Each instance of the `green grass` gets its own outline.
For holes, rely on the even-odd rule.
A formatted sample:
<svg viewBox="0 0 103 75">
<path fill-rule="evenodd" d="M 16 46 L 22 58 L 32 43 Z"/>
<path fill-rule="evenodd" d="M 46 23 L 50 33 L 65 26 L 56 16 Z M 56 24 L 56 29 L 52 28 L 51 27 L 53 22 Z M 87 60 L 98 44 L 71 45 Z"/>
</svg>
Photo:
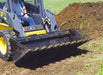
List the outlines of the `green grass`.
<svg viewBox="0 0 103 75">
<path fill-rule="evenodd" d="M 77 75 L 85 75 L 83 73 L 79 72 L 77 72 Z"/>
<path fill-rule="evenodd" d="M 0 0 L 0 2 L 4 2 L 8 0 Z"/>
<path fill-rule="evenodd" d="M 101 37 L 97 37 L 97 38 L 89 42 L 85 47 L 86 50 L 91 50 L 97 52 L 95 51 L 103 52 L 103 42 L 102 35 Z M 84 47 L 84 45 L 79 46 L 82 47 Z"/>
<path fill-rule="evenodd" d="M 103 63 L 100 63 L 101 68 L 101 72 L 100 70 L 97 74 L 94 75 L 103 75 Z"/>
<path fill-rule="evenodd" d="M 64 9 L 67 5 L 68 7 L 69 1 L 67 0 L 44 0 L 44 7 L 48 9 L 49 9 L 55 13 L 57 13 Z"/>
<path fill-rule="evenodd" d="M 77 75 L 103 75 L 103 55 L 97 57 L 99 57 L 94 59 L 95 58 L 91 59 L 92 61 L 91 62 L 84 65 L 84 67 L 88 70 L 87 72 L 88 72 L 87 74 L 85 74 L 84 72 L 80 71 L 80 72 L 77 72 Z M 90 73 L 88 74 L 88 73 Z"/>
<path fill-rule="evenodd" d="M 77 72 L 77 75 L 81 75 L 81 74 L 84 74 L 84 75 L 103 75 L 103 56 L 102 53 L 103 53 L 103 36 L 100 37 L 95 37 L 95 39 L 88 42 L 87 44 L 84 44 L 79 47 L 81 49 L 83 48 L 84 49 L 92 51 L 94 53 L 94 56 L 93 57 L 96 56 L 95 58 L 92 58 L 90 56 L 91 60 L 89 61 L 90 63 L 86 63 L 83 68 L 86 68 L 88 73 L 87 74 L 84 74 L 84 71 L 79 71 L 79 72 Z M 88 54 L 89 54 L 89 53 Z M 88 74 L 89 73 L 89 74 Z"/>
</svg>

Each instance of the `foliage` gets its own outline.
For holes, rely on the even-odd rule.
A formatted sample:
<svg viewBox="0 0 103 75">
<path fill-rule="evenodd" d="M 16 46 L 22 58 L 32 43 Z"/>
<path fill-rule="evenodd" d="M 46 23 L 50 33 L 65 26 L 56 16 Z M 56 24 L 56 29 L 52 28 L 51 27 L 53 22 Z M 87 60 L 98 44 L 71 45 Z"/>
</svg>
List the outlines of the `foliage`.
<svg viewBox="0 0 103 75">
<path fill-rule="evenodd" d="M 97 74 L 94 75 L 103 75 L 103 63 L 100 63 L 101 68 L 101 72 L 100 70 Z"/>
<path fill-rule="evenodd" d="M 79 72 L 77 72 L 77 75 L 85 75 L 83 73 Z"/>
<path fill-rule="evenodd" d="M 8 0 L 0 0 L 0 2 L 6 2 Z"/>
</svg>

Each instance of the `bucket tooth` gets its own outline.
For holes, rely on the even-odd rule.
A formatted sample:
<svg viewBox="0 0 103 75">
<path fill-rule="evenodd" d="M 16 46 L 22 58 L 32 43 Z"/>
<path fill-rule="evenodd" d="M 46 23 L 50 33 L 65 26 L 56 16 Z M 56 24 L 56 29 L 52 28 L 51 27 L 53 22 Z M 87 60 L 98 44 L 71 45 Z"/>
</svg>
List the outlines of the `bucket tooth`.
<svg viewBox="0 0 103 75">
<path fill-rule="evenodd" d="M 71 42 L 66 42 L 65 45 L 67 45 Z"/>
<path fill-rule="evenodd" d="M 39 50 L 39 48 L 35 48 L 35 51 Z"/>
<path fill-rule="evenodd" d="M 48 49 L 53 47 L 53 45 L 49 45 L 48 48 Z"/>
<path fill-rule="evenodd" d="M 62 46 L 66 43 L 61 43 L 60 46 Z"/>
<path fill-rule="evenodd" d="M 77 43 L 81 42 L 81 40 L 78 40 Z"/>
<path fill-rule="evenodd" d="M 88 40 L 88 38 L 84 39 L 81 41 L 84 42 Z"/>
<path fill-rule="evenodd" d="M 73 41 L 73 42 L 70 43 L 72 44 L 77 43 L 75 42 L 77 41 Z"/>
<path fill-rule="evenodd" d="M 46 46 L 45 46 L 40 49 L 42 50 L 46 49 Z"/>
<path fill-rule="evenodd" d="M 54 47 L 58 47 L 59 45 L 60 44 L 55 44 Z"/>
<path fill-rule="evenodd" d="M 82 42 L 86 41 L 86 39 L 83 39 Z"/>
</svg>

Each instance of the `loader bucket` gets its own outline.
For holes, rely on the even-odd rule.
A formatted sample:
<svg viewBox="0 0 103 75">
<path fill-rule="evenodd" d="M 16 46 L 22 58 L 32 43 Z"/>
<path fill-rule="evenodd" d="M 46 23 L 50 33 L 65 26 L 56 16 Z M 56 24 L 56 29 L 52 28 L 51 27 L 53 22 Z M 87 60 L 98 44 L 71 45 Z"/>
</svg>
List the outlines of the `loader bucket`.
<svg viewBox="0 0 103 75">
<path fill-rule="evenodd" d="M 33 35 L 28 37 L 20 38 L 14 38 L 16 39 L 12 38 L 11 40 L 11 44 L 13 52 L 13 59 L 16 63 L 17 62 L 21 59 L 27 54 L 30 52 L 33 52 L 42 50 L 46 50 L 52 48 L 64 46 L 67 46 L 65 45 L 70 46 L 75 47 L 75 48 L 88 41 L 91 39 L 90 37 L 84 34 L 82 34 L 78 32 L 71 29 L 71 30 L 62 31 L 58 32 L 54 32 L 46 34 L 38 35 Z"/>
</svg>

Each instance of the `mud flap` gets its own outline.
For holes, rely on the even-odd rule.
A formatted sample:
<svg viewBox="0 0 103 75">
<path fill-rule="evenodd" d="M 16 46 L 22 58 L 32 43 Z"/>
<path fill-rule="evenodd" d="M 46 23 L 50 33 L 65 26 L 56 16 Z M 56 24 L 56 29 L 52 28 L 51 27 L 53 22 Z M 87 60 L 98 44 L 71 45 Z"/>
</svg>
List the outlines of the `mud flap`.
<svg viewBox="0 0 103 75">
<path fill-rule="evenodd" d="M 90 40 L 91 38 L 88 36 L 84 34 L 82 34 L 76 31 L 72 30 L 68 30 L 66 31 L 56 32 L 45 34 L 39 35 L 35 35 L 27 37 L 21 38 L 15 38 L 17 39 L 12 38 L 11 41 L 12 51 L 13 49 L 12 53 L 13 59 L 16 63 L 17 62 L 21 59 L 27 54 L 30 52 L 33 52 L 42 50 L 46 50 L 52 48 L 60 47 L 63 46 L 67 46 L 65 45 L 70 46 L 77 47 L 86 42 Z"/>
</svg>

